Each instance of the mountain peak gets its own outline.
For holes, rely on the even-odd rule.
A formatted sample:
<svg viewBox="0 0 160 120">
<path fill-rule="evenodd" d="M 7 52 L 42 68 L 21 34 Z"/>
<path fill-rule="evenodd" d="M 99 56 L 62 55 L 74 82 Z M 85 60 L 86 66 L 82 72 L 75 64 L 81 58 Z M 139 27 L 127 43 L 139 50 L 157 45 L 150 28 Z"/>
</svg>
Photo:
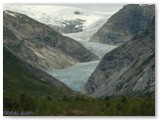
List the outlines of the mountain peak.
<svg viewBox="0 0 160 120">
<path fill-rule="evenodd" d="M 156 6 L 152 5 L 141 6 L 137 4 L 132 4 L 134 5 L 126 5 L 116 13 L 101 27 L 90 39 L 90 41 L 94 42 L 98 42 L 103 43 L 117 45 L 123 44 L 125 42 L 129 40 L 133 37 L 138 33 L 148 28 L 148 26 L 152 21 L 153 18 L 155 14 L 155 7 Z"/>
<path fill-rule="evenodd" d="M 11 48 L 14 51 L 22 58 L 26 60 L 33 65 L 42 69 L 59 68 L 64 68 L 72 65 L 76 63 L 94 60 L 97 60 L 98 58 L 96 55 L 89 51 L 89 50 L 79 43 L 68 37 L 66 37 L 62 35 L 48 26 L 33 19 L 27 16 L 20 13 L 8 11 L 4 11 L 4 17 L 3 15 L 4 23 L 3 25 L 4 29 L 4 35 L 8 35 L 4 37 L 4 44 Z M 16 39 L 13 42 L 13 38 L 7 37 L 9 34 L 5 33 L 9 31 L 9 33 L 12 33 L 12 36 L 15 36 Z"/>
</svg>

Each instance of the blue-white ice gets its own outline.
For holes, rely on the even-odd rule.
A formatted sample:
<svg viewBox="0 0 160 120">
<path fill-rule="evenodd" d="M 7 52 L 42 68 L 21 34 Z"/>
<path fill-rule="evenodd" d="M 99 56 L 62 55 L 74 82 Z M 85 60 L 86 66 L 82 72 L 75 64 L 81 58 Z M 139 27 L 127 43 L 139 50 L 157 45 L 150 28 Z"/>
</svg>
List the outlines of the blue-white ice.
<svg viewBox="0 0 160 120">
<path fill-rule="evenodd" d="M 48 71 L 48 73 L 59 80 L 67 85 L 72 89 L 76 91 L 85 92 L 84 90 L 84 86 L 87 81 L 97 66 L 98 66 L 99 62 L 100 61 L 91 61 L 93 62 L 89 62 L 81 63 L 77 64 L 65 69 L 56 69 Z"/>
<path fill-rule="evenodd" d="M 95 54 L 101 59 L 102 59 L 104 55 L 117 47 L 119 46 L 105 44 L 93 42 L 84 41 L 80 41 L 81 44 L 89 50 Z"/>
</svg>

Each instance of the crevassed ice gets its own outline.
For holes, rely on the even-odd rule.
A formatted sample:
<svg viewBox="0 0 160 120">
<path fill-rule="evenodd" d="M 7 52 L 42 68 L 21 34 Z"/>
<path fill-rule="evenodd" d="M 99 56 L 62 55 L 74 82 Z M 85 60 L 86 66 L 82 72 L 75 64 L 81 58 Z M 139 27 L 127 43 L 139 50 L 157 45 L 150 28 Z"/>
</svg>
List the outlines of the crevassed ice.
<svg viewBox="0 0 160 120">
<path fill-rule="evenodd" d="M 100 61 L 90 61 L 92 62 L 81 63 L 77 64 L 65 69 L 55 69 L 48 71 L 47 72 L 51 75 L 59 80 L 64 83 L 72 89 L 76 91 L 84 92 L 84 88 L 83 90 L 85 84 L 97 66 L 98 66 L 99 62 Z"/>
</svg>

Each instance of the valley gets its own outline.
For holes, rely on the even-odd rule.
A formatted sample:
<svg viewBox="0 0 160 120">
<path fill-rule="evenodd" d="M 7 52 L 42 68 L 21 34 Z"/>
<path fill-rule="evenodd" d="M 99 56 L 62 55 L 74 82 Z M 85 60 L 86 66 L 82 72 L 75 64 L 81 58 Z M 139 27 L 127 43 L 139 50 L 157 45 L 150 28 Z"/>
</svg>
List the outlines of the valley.
<svg viewBox="0 0 160 120">
<path fill-rule="evenodd" d="M 34 113 L 31 115 L 88 115 L 93 116 L 98 115 L 102 116 L 107 115 L 115 116 L 128 115 L 136 115 L 155 116 L 155 5 L 147 5 L 129 4 L 115 8 L 112 12 L 108 9 L 106 12 L 89 10 L 90 6 L 87 10 L 79 7 L 55 5 L 4 5 L 3 18 L 3 76 L 4 110 L 7 111 L 14 110 L 19 112 L 24 110 L 26 111 L 30 110 Z M 98 5 L 100 10 L 100 5 Z"/>
<path fill-rule="evenodd" d="M 96 61 L 88 62 L 84 60 L 84 63 L 79 63 L 79 61 L 69 56 L 68 56 L 59 50 L 55 49 L 51 46 L 46 46 L 42 45 L 39 47 L 40 45 L 34 45 L 35 43 L 24 41 L 25 45 L 23 48 L 27 49 L 31 49 L 30 53 L 31 52 L 33 51 L 34 55 L 31 57 L 35 56 L 36 61 L 33 62 L 33 60 L 28 60 L 29 63 L 36 65 L 36 67 L 39 67 L 47 72 L 54 77 L 55 77 L 66 84 L 67 85 L 72 89 L 80 92 L 84 92 L 85 90 L 85 85 L 89 77 L 98 65 L 99 61 Z M 90 51 L 96 55 L 97 55 L 99 60 L 102 59 L 105 54 L 113 49 L 117 47 L 118 46 L 113 45 L 101 44 L 102 43 L 89 42 L 89 38 L 106 22 L 110 15 L 109 15 L 98 13 L 89 12 L 82 9 L 84 15 L 89 14 L 85 17 L 82 18 L 89 23 L 87 23 L 86 24 L 86 28 L 82 31 L 76 33 L 62 34 L 74 40 L 82 45 Z M 77 15 L 75 15 L 75 19 L 73 14 L 75 10 L 76 9 L 70 8 L 66 8 L 62 7 L 61 10 L 57 10 L 59 11 L 55 13 L 61 15 L 62 10 L 64 9 L 68 11 L 63 15 L 63 19 L 61 18 L 62 21 L 59 21 L 60 18 L 57 20 L 59 24 L 63 24 L 63 22 L 69 19 L 74 20 L 78 19 Z M 40 13 L 35 16 L 35 12 L 39 10 L 41 7 L 36 7 L 30 8 L 29 6 L 25 6 L 24 8 L 23 6 L 23 11 L 27 13 L 24 13 L 30 16 L 34 15 L 33 19 L 34 18 L 46 24 L 46 21 L 44 21 L 43 15 Z M 56 25 L 56 20 L 52 21 L 48 21 L 47 24 L 48 24 Z M 19 8 L 12 6 L 12 7 L 8 9 L 17 11 L 20 9 Z M 12 14 L 12 18 L 13 16 L 14 15 L 18 17 L 18 13 L 11 13 L 7 12 L 8 14 Z M 36 11 L 27 12 L 27 9 L 35 10 Z M 92 18 L 91 17 L 96 18 L 90 22 L 88 20 Z M 45 11 L 44 10 L 45 14 L 51 15 L 47 12 Z M 54 20 L 56 16 L 52 16 Z M 7 9 L 8 7 L 9 6 L 4 7 Z M 70 16 L 65 16 L 65 15 L 69 15 Z M 24 56 L 24 53 L 21 55 Z M 62 16 L 56 15 L 60 17 Z M 81 11 L 81 9 L 78 10 Z M 73 17 L 68 17 L 71 16 Z M 44 18 L 47 19 L 49 18 Z"/>
<path fill-rule="evenodd" d="M 98 65 L 100 61 L 91 61 L 93 62 L 89 62 L 81 63 L 77 64 L 65 69 L 54 69 L 46 72 L 56 78 L 67 85 L 72 89 L 76 91 L 77 91 L 85 93 L 85 88 L 84 88 L 86 83 L 90 76 Z"/>
</svg>

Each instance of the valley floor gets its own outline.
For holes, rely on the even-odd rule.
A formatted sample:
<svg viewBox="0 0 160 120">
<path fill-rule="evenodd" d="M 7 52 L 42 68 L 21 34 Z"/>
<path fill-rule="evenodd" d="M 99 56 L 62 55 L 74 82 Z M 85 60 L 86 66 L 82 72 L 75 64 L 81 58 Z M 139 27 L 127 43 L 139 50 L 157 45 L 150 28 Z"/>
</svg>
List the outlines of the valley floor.
<svg viewBox="0 0 160 120">
<path fill-rule="evenodd" d="M 46 96 L 46 97 L 33 96 L 22 93 L 24 94 L 13 94 L 9 96 L 10 97 L 4 96 L 4 113 L 2 113 L 6 116 L 15 115 L 24 115 L 24 113 L 26 113 L 25 115 L 30 115 L 37 116 L 44 115 L 69 116 L 154 116 L 155 114 L 155 99 L 153 98 L 134 98 L 136 97 L 130 98 L 123 97 L 119 98 L 114 98 L 98 99 L 94 99 L 89 97 L 81 96 L 80 95 L 71 97 L 65 96 L 58 98 Z"/>
</svg>

